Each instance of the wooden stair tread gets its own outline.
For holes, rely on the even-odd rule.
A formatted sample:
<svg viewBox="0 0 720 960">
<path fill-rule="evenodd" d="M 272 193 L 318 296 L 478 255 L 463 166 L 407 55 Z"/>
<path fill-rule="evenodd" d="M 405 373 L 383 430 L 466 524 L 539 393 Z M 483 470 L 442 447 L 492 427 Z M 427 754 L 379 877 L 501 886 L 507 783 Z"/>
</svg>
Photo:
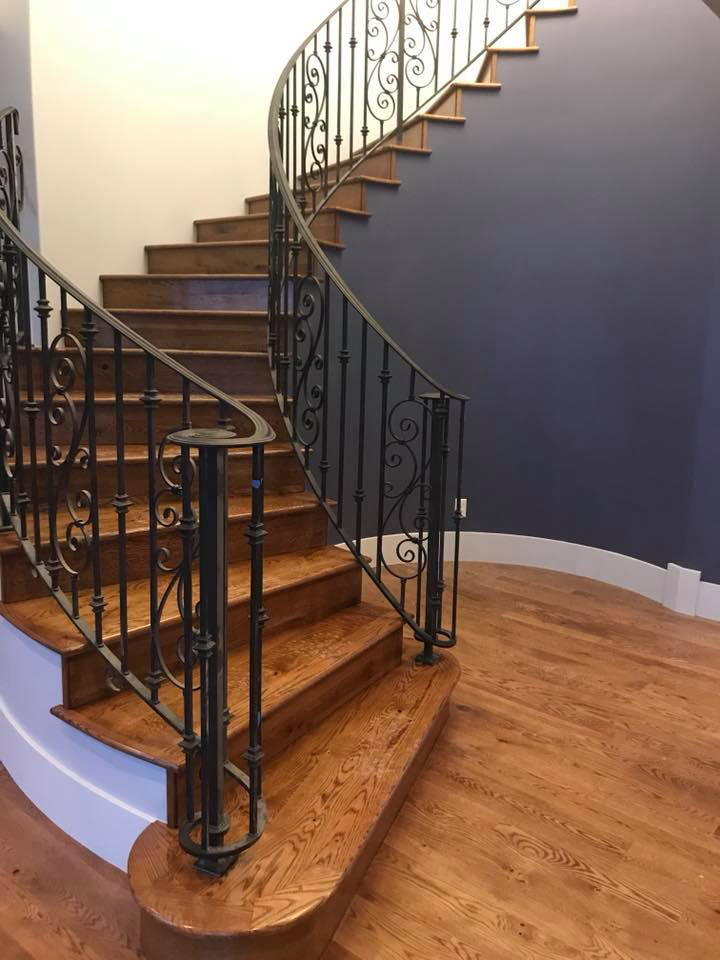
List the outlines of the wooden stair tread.
<svg viewBox="0 0 720 960">
<path fill-rule="evenodd" d="M 401 186 L 401 181 L 394 178 L 381 177 L 364 174 L 357 174 L 349 177 L 340 184 L 342 186 L 359 183 L 364 183 L 392 187 L 397 187 Z M 247 202 L 253 202 L 269 200 L 269 194 L 261 194 L 245 198 Z M 335 207 L 342 212 L 347 212 L 348 208 Z M 364 211 L 356 211 L 349 208 L 352 213 L 360 212 L 364 214 Z M 325 212 L 329 208 L 323 207 L 321 212 Z M 334 182 L 329 185 L 334 187 Z"/>
<path fill-rule="evenodd" d="M 284 494 L 268 492 L 265 496 L 265 518 L 281 514 L 295 514 L 320 508 L 315 494 L 303 493 L 292 493 Z M 134 499 L 125 516 L 125 525 L 128 538 L 142 534 L 149 530 L 149 505 L 147 500 Z M 103 502 L 98 505 L 98 515 L 101 541 L 117 537 L 117 511 L 111 503 Z M 251 498 L 247 496 L 228 495 L 228 519 L 230 523 L 249 519 L 251 513 Z M 22 547 L 14 533 L 0 534 L 0 556 L 20 552 Z M 40 518 L 41 542 L 46 545 L 49 541 L 49 518 L 46 511 L 41 511 Z M 63 530 L 71 517 L 65 505 L 57 512 L 57 530 Z M 181 504 L 180 499 L 169 496 L 162 499 L 163 505 L 172 505 L 179 509 Z"/>
<path fill-rule="evenodd" d="M 454 88 L 462 90 L 496 92 L 502 89 L 502 82 L 478 82 L 458 81 L 453 84 Z"/>
<path fill-rule="evenodd" d="M 576 6 L 564 6 L 566 7 L 544 8 L 536 8 L 525 12 L 525 16 L 538 16 L 543 17 L 564 16 L 577 14 L 580 9 Z"/>
<path fill-rule="evenodd" d="M 220 274 L 196 273 L 157 273 L 153 274 L 107 274 L 100 277 L 100 281 L 131 280 L 136 281 L 140 280 L 153 282 L 161 280 L 178 281 L 191 281 L 202 280 L 215 282 L 220 281 L 248 281 L 267 280 L 267 274 L 237 273 Z M 211 313 L 196 307 L 193 312 L 197 314 Z M 167 313 L 173 311 L 160 308 L 155 308 L 158 313 Z M 248 311 L 252 313 L 267 316 L 267 311 Z M 114 314 L 118 308 L 110 307 L 108 311 Z M 227 313 L 232 312 L 226 310 L 214 311 L 214 313 Z M 142 308 L 134 308 L 139 312 Z M 243 311 L 234 311 L 241 314 Z"/>
<path fill-rule="evenodd" d="M 343 661 L 356 655 L 368 645 L 399 627 L 399 619 L 385 608 L 366 603 L 361 603 L 312 624 L 299 624 L 270 633 L 263 643 L 263 712 L 266 718 L 291 696 L 297 696 L 324 676 L 340 668 Z M 155 714 L 131 691 L 123 691 L 115 696 L 73 709 L 57 706 L 51 711 L 54 715 L 90 736 L 120 750 L 164 767 L 177 770 L 182 764 L 183 754 L 179 747 L 177 733 Z M 228 704 L 231 714 L 228 737 L 237 737 L 247 730 L 248 700 L 248 655 L 246 643 L 230 647 L 228 658 Z M 161 690 L 161 702 L 182 717 L 183 694 L 177 687 L 165 682 Z M 195 695 L 195 716 L 199 717 L 199 696 Z"/>
<path fill-rule="evenodd" d="M 198 225 L 225 223 L 229 223 L 241 221 L 254 221 L 267 220 L 269 215 L 266 211 L 265 213 L 245 214 L 239 214 L 222 217 L 198 219 L 194 221 L 194 225 Z M 359 217 L 367 218 L 372 215 L 367 211 L 345 207 L 341 205 L 325 205 L 322 211 L 324 213 L 336 213 Z M 246 198 L 249 200 L 258 199 L 256 200 L 268 199 L 268 194 Z M 254 243 L 258 241 L 250 241 Z"/>
<path fill-rule="evenodd" d="M 124 452 L 124 462 L 147 462 L 148 457 L 147 446 L 143 444 L 126 444 Z M 117 462 L 117 450 L 115 444 L 103 444 L 96 447 L 96 457 L 98 464 L 111 464 Z M 287 456 L 293 452 L 290 443 L 277 440 L 264 446 L 266 456 Z M 238 457 L 249 457 L 253 454 L 251 448 L 238 448 L 230 451 L 228 455 L 231 459 Z M 39 465 L 46 466 L 44 445 L 39 445 L 37 451 L 37 461 Z M 168 445 L 167 450 L 178 449 L 172 445 Z"/>
<path fill-rule="evenodd" d="M 38 642 L 65 657 L 77 656 L 89 649 L 88 645 L 56 602 L 51 596 L 1 605 L 3 616 Z M 356 567 L 356 562 L 351 552 L 335 547 L 319 547 L 313 549 L 266 557 L 264 565 L 264 593 L 266 599 L 274 593 L 291 585 L 317 580 Z M 133 580 L 127 586 L 128 636 L 144 635 L 149 629 L 149 580 Z M 119 608 L 120 592 L 118 584 L 109 584 L 103 587 L 105 606 L 103 617 L 105 643 L 114 645 L 119 638 Z M 231 607 L 248 600 L 250 569 L 246 561 L 228 565 L 229 603 Z M 176 607 L 167 603 L 160 618 L 160 625 L 180 623 L 180 617 Z M 80 589 L 79 593 L 80 611 L 88 611 L 92 589 Z M 193 576 L 194 590 L 198 587 L 197 569 Z"/>
<path fill-rule="evenodd" d="M 200 250 L 211 249 L 245 249 L 257 247 L 267 247 L 269 242 L 267 237 L 263 239 L 196 241 L 184 243 L 162 244 L 151 244 L 144 247 L 147 252 L 158 251 Z M 343 246 L 333 241 L 323 240 L 318 240 L 319 245 L 333 249 Z M 157 277 L 162 274 L 152 274 Z"/>
<path fill-rule="evenodd" d="M 210 357 L 240 359 L 258 359 L 267 357 L 267 351 L 229 350 L 209 349 L 173 348 L 167 348 L 162 351 L 169 356 L 176 358 L 201 357 Z M 122 350 L 123 357 L 128 356 L 144 357 L 145 353 L 141 348 L 123 345 Z M 114 347 L 96 346 L 93 350 L 94 355 L 100 357 L 112 357 L 115 353 Z M 59 352 L 63 356 L 67 355 L 74 356 L 79 354 L 78 348 L 73 345 Z M 33 354 L 39 356 L 43 353 L 41 347 L 33 346 Z M 113 310 L 113 315 L 119 311 Z M 160 314 L 165 311 L 156 311 Z M 262 314 L 264 319 L 267 314 Z M 207 311 L 198 311 L 204 313 Z"/>
<path fill-rule="evenodd" d="M 463 116 L 427 113 L 422 115 L 422 120 L 445 123 L 453 123 L 464 124 L 467 119 Z"/>
<path fill-rule="evenodd" d="M 190 322 L 196 322 L 202 318 L 235 320 L 249 318 L 267 320 L 267 310 L 251 309 L 186 308 L 128 307 L 113 307 L 107 308 L 108 312 L 120 319 L 131 318 L 135 316 L 143 317 L 147 316 L 177 320 L 186 320 Z M 131 277 L 138 276 L 157 277 L 163 275 L 127 275 Z M 171 348 L 165 352 L 172 353 L 175 348 Z M 194 353 L 190 348 L 187 352 Z"/>
<path fill-rule="evenodd" d="M 495 46 L 489 48 L 489 54 L 513 55 L 536 54 L 540 51 L 539 46 L 522 46 L 494 47 Z"/>
<path fill-rule="evenodd" d="M 156 924 L 171 953 L 192 938 L 192 951 L 178 954 L 183 957 L 210 957 L 221 942 L 228 958 L 232 950 L 258 958 L 319 955 L 307 947 L 319 948 L 333 930 L 444 723 L 451 693 L 460 673 L 455 659 L 446 655 L 433 670 L 405 662 L 338 710 L 267 765 L 264 778 L 268 817 L 264 834 L 223 879 L 211 884 L 194 869 L 191 859 L 179 850 L 175 833 L 163 824 L 154 823 L 139 836 L 129 858 L 129 875 L 132 891 L 143 912 L 143 924 Z M 243 792 L 236 789 L 228 804 L 236 829 L 243 829 Z"/>
<path fill-rule="evenodd" d="M 232 399 L 248 406 L 257 405 L 277 407 L 277 399 L 275 394 L 232 394 Z M 157 390 L 157 403 L 162 404 L 182 404 L 183 398 L 181 393 Z M 219 400 L 208 394 L 191 394 L 191 409 L 198 406 L 218 404 Z M 97 406 L 115 405 L 116 401 L 114 393 L 97 392 L 93 395 Z M 130 391 L 123 396 L 124 404 L 143 404 L 142 393 L 135 391 Z M 84 391 L 80 390 L 72 395 L 76 404 L 84 401 Z M 227 412 L 231 416 L 237 412 L 231 409 Z M 39 397 L 38 402 L 43 404 L 43 398 Z M 52 401 L 57 403 L 57 397 Z"/>
</svg>

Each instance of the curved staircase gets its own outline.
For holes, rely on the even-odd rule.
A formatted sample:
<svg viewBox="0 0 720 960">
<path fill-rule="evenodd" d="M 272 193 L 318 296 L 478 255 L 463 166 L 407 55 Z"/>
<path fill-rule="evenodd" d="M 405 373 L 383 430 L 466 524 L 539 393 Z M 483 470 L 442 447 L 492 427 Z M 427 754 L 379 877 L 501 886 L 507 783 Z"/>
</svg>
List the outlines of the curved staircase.
<svg viewBox="0 0 720 960">
<path fill-rule="evenodd" d="M 537 20 L 577 13 L 573 3 L 556 8 L 501 0 L 501 37 L 519 27 L 527 42 L 519 47 L 488 43 L 488 15 L 471 26 L 461 71 L 452 70 L 405 111 L 398 102 L 394 128 L 362 126 L 354 145 L 330 126 L 330 106 L 341 116 L 344 96 L 326 94 L 308 123 L 306 89 L 297 90 L 298 62 L 310 86 L 309 58 L 327 57 L 326 85 L 335 34 L 347 57 L 355 55 L 360 2 L 346 0 L 300 49 L 279 82 L 271 113 L 271 191 L 246 200 L 246 213 L 195 222 L 195 243 L 147 246 L 147 274 L 102 277 L 104 311 L 80 295 L 24 244 L 6 216 L 0 222 L 7 262 L 4 309 L 8 353 L 18 369 L 16 401 L 28 391 L 14 422 L 34 471 L 34 489 L 18 492 L 17 454 L 5 419 L 6 507 L 12 527 L 0 540 L 3 617 L 58 658 L 63 694 L 51 714 L 103 750 L 104 764 L 128 755 L 165 783 L 164 817 L 139 833 L 127 866 L 142 918 L 143 949 L 147 958 L 319 957 L 443 726 L 459 667 L 452 655 L 435 651 L 455 644 L 458 544 L 444 532 L 462 519 L 448 467 L 453 409 L 458 414 L 460 465 L 465 399 L 444 390 L 403 354 L 341 280 L 343 220 L 370 217 L 373 190 L 397 190 L 397 155 L 430 156 L 435 124 L 463 124 L 462 98 L 499 93 L 503 59 L 537 54 Z M 205 713 L 205 687 L 190 694 L 200 633 L 188 628 L 188 597 L 203 597 L 206 555 L 192 553 L 199 491 L 185 484 L 199 458 L 184 451 L 177 429 L 228 427 L 232 422 L 255 433 L 227 450 L 225 675 L 224 730 L 224 844 L 247 844 L 235 866 L 217 879 L 197 870 L 176 836 L 203 790 L 192 762 L 206 739 L 195 740 L 193 718 Z M 88 432 L 92 510 L 78 528 L 79 502 L 53 500 L 53 451 L 71 406 Z M 58 359 L 46 339 L 51 303 L 41 288 L 36 306 L 44 342 L 30 347 L 27 265 L 58 287 L 62 333 Z M 305 165 L 290 157 L 292 120 L 300 129 L 301 153 L 312 155 L 317 131 L 326 144 L 319 163 Z M 67 437 L 69 485 L 89 468 L 74 437 Z M 59 530 L 67 531 L 63 548 L 93 554 L 83 566 L 58 566 Z M 402 22 L 429 25 L 410 0 L 397 25 L 400 51 L 410 51 Z M 368 422 L 379 415 L 380 452 L 371 450 Z M 412 478 L 393 485 L 393 473 L 411 457 Z M 476 25 L 484 23 L 485 45 L 470 57 Z M 268 813 L 264 824 L 251 811 L 261 794 Z M 169 562 L 181 542 L 187 567 Z M 372 600 L 363 588 L 366 574 L 378 589 Z M 74 373 L 53 396 L 53 383 L 68 371 Z M 58 421 L 46 412 L 55 403 L 66 412 Z M 260 673 L 262 680 L 262 738 L 259 734 Z M 416 640 L 424 653 L 411 657 Z"/>
</svg>

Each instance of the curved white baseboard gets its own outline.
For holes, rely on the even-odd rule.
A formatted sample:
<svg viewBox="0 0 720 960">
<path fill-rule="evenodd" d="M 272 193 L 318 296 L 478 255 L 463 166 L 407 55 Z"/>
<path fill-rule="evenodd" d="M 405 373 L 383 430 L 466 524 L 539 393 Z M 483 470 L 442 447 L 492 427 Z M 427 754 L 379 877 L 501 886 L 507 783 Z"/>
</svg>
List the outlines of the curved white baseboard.
<svg viewBox="0 0 720 960">
<path fill-rule="evenodd" d="M 464 531 L 461 538 L 461 560 L 538 567 L 593 579 L 634 592 L 662 604 L 676 612 L 720 621 L 720 585 L 701 581 L 701 573 L 671 564 L 665 568 L 631 557 L 610 551 L 569 542 L 510 534 Z M 391 563 L 388 553 L 407 540 L 401 534 L 384 537 L 386 556 Z M 366 538 L 362 543 L 362 552 L 368 556 L 376 556 L 376 538 Z M 454 534 L 448 531 L 445 536 L 445 556 L 452 557 L 454 548 Z"/>
<path fill-rule="evenodd" d="M 163 769 L 113 749 L 86 736 L 51 715 L 49 709 L 62 702 L 61 662 L 59 657 L 24 634 L 0 616 L 0 759 L 18 786 L 43 813 L 65 832 L 104 859 L 125 870 L 130 849 L 140 832 L 152 821 L 165 819 L 166 801 L 166 781 Z"/>
</svg>

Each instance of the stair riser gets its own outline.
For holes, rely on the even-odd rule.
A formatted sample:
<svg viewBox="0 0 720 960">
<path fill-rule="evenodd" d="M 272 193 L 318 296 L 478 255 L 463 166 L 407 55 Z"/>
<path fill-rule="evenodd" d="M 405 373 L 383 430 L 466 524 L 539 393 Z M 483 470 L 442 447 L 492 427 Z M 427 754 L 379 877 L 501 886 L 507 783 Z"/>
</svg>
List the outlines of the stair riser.
<svg viewBox="0 0 720 960">
<path fill-rule="evenodd" d="M 241 279 L 218 277 L 174 277 L 169 279 L 151 276 L 139 276 L 124 278 L 104 278 L 103 283 L 103 296 L 105 305 L 108 309 L 123 308 L 238 310 L 267 310 L 267 278 L 261 275 L 257 278 Z"/>
<path fill-rule="evenodd" d="M 360 655 L 323 677 L 311 688 L 304 688 L 263 715 L 263 744 L 264 762 L 269 762 L 296 740 L 316 727 L 331 713 L 397 666 L 401 662 L 403 645 L 402 630 L 399 626 L 392 634 L 380 636 L 375 643 L 365 648 Z M 168 771 L 168 824 L 176 827 L 183 816 L 186 781 L 185 772 L 182 768 L 178 773 Z M 247 747 L 247 727 L 234 730 L 228 740 L 229 759 L 246 769 L 243 755 Z M 196 801 L 200 800 L 200 781 L 196 785 Z"/>
<path fill-rule="evenodd" d="M 391 150 L 371 155 L 361 162 L 355 169 L 353 175 L 356 176 L 363 175 L 391 179 L 395 178 L 395 154 Z M 334 164 L 328 172 L 329 185 L 331 188 L 336 177 L 336 168 Z M 349 160 L 340 164 L 340 173 L 343 177 L 352 166 Z M 302 186 L 302 179 L 298 178 L 298 191 Z M 333 203 L 337 202 L 334 195 L 332 201 Z M 311 181 L 311 186 L 316 186 L 315 182 Z M 357 156 L 352 163 L 357 163 Z"/>
<path fill-rule="evenodd" d="M 265 488 L 271 492 L 301 492 L 304 488 L 304 472 L 295 454 L 289 448 L 287 452 L 265 456 Z M 228 479 L 230 494 L 247 495 L 251 488 L 250 457 L 230 452 Z M 130 497 L 138 500 L 147 499 L 148 491 L 148 470 L 146 461 L 134 459 L 125 462 L 126 490 Z M 111 461 L 103 460 L 98 462 L 97 469 L 98 496 L 100 501 L 109 501 L 117 491 L 117 465 Z M 71 490 L 81 490 L 88 485 L 88 472 L 77 466 L 72 469 Z M 39 502 L 44 503 L 47 499 L 46 468 L 42 463 L 37 474 Z M 30 477 L 26 472 L 26 481 Z"/>
<path fill-rule="evenodd" d="M 188 354 L 174 355 L 175 359 L 213 386 L 230 393 L 240 390 L 247 395 L 273 395 L 273 386 L 266 353 L 262 351 L 253 356 L 245 356 Z M 146 380 L 146 359 L 143 353 L 124 351 L 122 360 L 123 368 L 122 380 L 125 398 L 134 399 L 144 390 Z M 107 393 L 115 391 L 115 355 L 97 353 L 94 360 L 95 382 Z M 183 379 L 163 364 L 157 363 L 155 367 L 156 385 L 161 392 L 181 393 Z M 36 394 L 41 397 L 43 392 L 42 356 L 36 353 L 33 357 L 33 383 Z M 75 350 L 67 354 L 73 362 L 77 378 L 73 389 L 77 392 L 84 390 L 84 371 Z M 26 389 L 26 368 L 23 362 L 19 370 L 21 393 Z M 203 395 L 201 391 L 193 387 L 191 392 L 198 397 Z"/>
<path fill-rule="evenodd" d="M 166 316 L 147 313 L 125 321 L 131 328 L 159 348 L 164 349 L 247 351 L 264 351 L 267 346 L 267 316 L 215 318 L 210 317 L 188 320 L 180 320 L 171 314 Z M 104 324 L 99 324 L 97 339 L 98 346 L 110 347 L 114 345 L 112 330 Z M 76 313 L 70 313 L 70 328 L 77 336 L 82 318 Z"/>
<path fill-rule="evenodd" d="M 148 271 L 151 275 L 156 273 L 187 274 L 229 274 L 233 273 L 248 274 L 267 274 L 268 266 L 268 246 L 266 242 L 246 247 L 223 246 L 206 249 L 200 244 L 193 246 L 148 251 Z M 300 257 L 302 262 L 307 255 L 307 246 L 302 243 Z"/>
<path fill-rule="evenodd" d="M 152 249 L 147 250 L 148 273 L 191 274 L 203 273 L 218 274 L 242 273 L 247 274 L 266 274 L 268 269 L 268 241 L 256 243 L 246 247 L 225 246 L 205 248 L 201 245 L 183 247 Z"/>
<path fill-rule="evenodd" d="M 462 116 L 461 105 L 462 93 L 459 88 L 453 87 L 436 105 L 431 108 L 430 112 L 434 114 L 454 116 Z"/>
<path fill-rule="evenodd" d="M 272 593 L 266 593 L 265 604 L 269 619 L 267 629 L 276 629 L 307 618 L 321 619 L 360 600 L 362 588 L 362 569 L 352 567 L 340 573 L 307 583 L 295 584 Z M 64 703 L 69 706 L 77 706 L 114 693 L 107 683 L 104 661 L 91 649 L 75 657 L 64 660 Z M 248 618 L 249 610 L 247 602 L 230 605 L 228 635 L 232 643 L 244 645 L 247 641 Z M 145 634 L 131 637 L 129 643 L 129 668 L 139 676 L 144 676 L 148 668 L 149 636 Z M 177 622 L 160 626 L 159 642 L 168 663 L 173 670 L 178 667 L 177 654 L 177 642 L 183 627 Z"/>
<path fill-rule="evenodd" d="M 335 205 L 362 211 L 366 210 L 364 183 L 351 183 L 340 187 L 333 195 L 331 202 Z M 269 208 L 269 201 L 267 197 L 247 200 L 248 213 L 267 213 Z M 312 197 L 308 192 L 306 199 L 307 206 L 311 210 Z M 297 198 L 299 203 L 301 198 Z"/>
<path fill-rule="evenodd" d="M 265 554 L 269 556 L 326 545 L 327 523 L 324 512 L 319 507 L 313 510 L 279 515 L 267 514 L 265 524 L 267 534 L 264 544 Z M 42 581 L 32 576 L 32 570 L 22 551 L 4 554 L 0 566 L 3 602 L 10 602 L 47 596 L 47 589 Z M 149 575 L 149 553 L 148 530 L 131 532 L 126 539 L 126 574 L 128 581 L 146 579 Z M 101 526 L 102 545 L 101 549 L 102 581 L 105 586 L 119 582 L 119 543 L 117 535 L 117 524 Z M 228 529 L 228 557 L 230 563 L 249 558 L 249 550 L 246 537 L 248 518 L 231 517 Z M 172 564 L 178 560 L 182 549 L 178 529 L 170 531 L 159 525 L 157 537 L 158 549 L 169 548 Z M 81 590 L 92 586 L 92 568 L 89 563 L 78 579 Z M 85 559 L 85 553 L 73 555 L 64 550 L 69 562 L 80 569 Z M 60 578 L 60 586 L 69 594 L 71 586 L 70 578 L 64 571 Z M 63 545 L 65 527 L 59 525 L 58 531 Z M 46 546 L 42 556 L 49 556 Z M 181 506 L 173 504 L 179 511 Z"/>
<path fill-rule="evenodd" d="M 254 219 L 239 218 L 228 220 L 196 224 L 196 237 L 199 242 L 259 240 L 266 240 L 269 234 L 268 215 Z M 313 234 L 319 239 L 334 242 L 340 242 L 339 227 L 339 215 L 332 212 L 319 214 L 312 225 Z"/>
</svg>

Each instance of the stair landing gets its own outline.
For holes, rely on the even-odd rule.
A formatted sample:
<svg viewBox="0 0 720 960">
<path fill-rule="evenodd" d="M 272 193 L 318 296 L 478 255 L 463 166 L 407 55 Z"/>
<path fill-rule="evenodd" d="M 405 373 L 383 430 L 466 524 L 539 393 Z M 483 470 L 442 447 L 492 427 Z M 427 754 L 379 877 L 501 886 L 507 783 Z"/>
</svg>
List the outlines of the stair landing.
<svg viewBox="0 0 720 960">
<path fill-rule="evenodd" d="M 263 835 L 226 876 L 211 883 L 194 869 L 191 859 L 179 849 L 175 832 L 157 821 L 137 839 L 129 859 L 129 882 L 141 910 L 142 947 L 147 960 L 228 960 L 246 956 L 258 960 L 313 960 L 320 956 L 446 721 L 450 697 L 460 673 L 456 660 L 447 654 L 435 668 L 416 667 L 408 650 L 403 663 L 338 710 L 267 765 L 263 780 L 269 818 Z M 241 832 L 246 822 L 242 809 L 244 794 L 239 789 L 229 800 L 234 825 Z"/>
</svg>

